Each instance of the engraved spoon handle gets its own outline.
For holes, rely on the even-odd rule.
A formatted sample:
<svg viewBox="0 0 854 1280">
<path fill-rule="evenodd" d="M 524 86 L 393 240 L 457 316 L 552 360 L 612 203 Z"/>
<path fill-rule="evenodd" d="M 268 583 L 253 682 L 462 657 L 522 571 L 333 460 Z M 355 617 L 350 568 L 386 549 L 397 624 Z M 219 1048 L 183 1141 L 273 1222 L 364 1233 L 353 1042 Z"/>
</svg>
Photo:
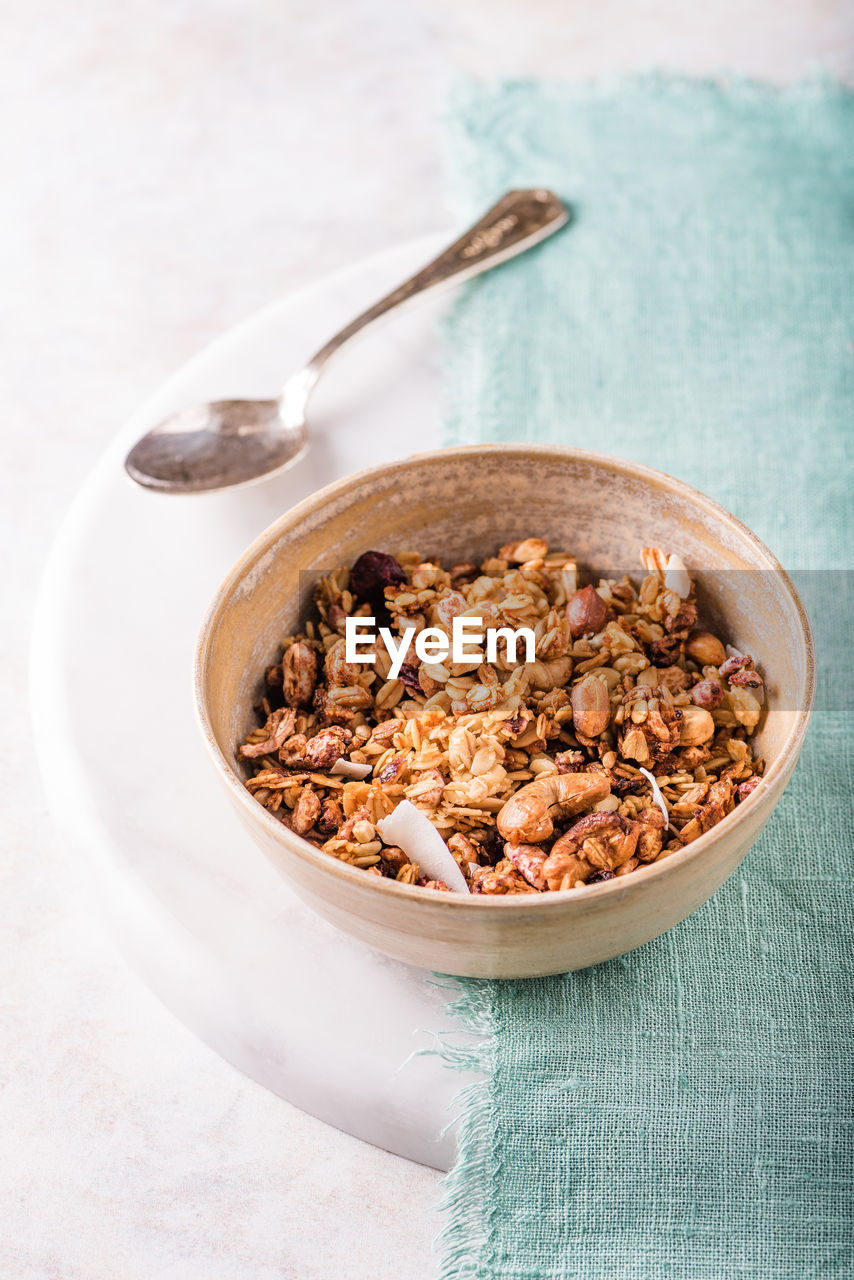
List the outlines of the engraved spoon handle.
<svg viewBox="0 0 854 1280">
<path fill-rule="evenodd" d="M 323 346 L 309 361 L 307 368 L 317 377 L 321 366 L 351 337 L 392 309 L 426 291 L 453 281 L 460 281 L 474 276 L 519 254 L 550 235 L 570 220 L 569 211 L 553 192 L 543 189 L 509 191 L 475 224 L 436 258 L 353 320 Z"/>
</svg>

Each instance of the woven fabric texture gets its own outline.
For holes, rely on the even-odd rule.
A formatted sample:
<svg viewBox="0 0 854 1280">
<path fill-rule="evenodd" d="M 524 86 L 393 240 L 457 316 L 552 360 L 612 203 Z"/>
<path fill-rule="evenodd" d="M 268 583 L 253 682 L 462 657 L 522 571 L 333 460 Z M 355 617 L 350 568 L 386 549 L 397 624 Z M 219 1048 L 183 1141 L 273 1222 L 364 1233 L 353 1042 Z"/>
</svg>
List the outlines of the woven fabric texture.
<svg viewBox="0 0 854 1280">
<path fill-rule="evenodd" d="M 722 891 L 681 925 L 630 955 L 573 975 L 518 982 L 461 982 L 458 1007 L 465 1026 L 486 1032 L 483 1050 L 457 1059 L 483 1068 L 486 1079 L 461 1098 L 460 1158 L 447 1183 L 442 1276 L 515 1279 L 720 1280 L 854 1276 L 851 1187 L 854 1146 L 852 911 L 851 454 L 854 409 L 854 96 L 822 81 L 779 91 L 744 83 L 721 85 L 650 77 L 581 89 L 527 82 L 462 86 L 449 113 L 451 175 L 467 216 L 510 187 L 551 185 L 574 206 L 574 226 L 526 256 L 469 286 L 446 321 L 449 442 L 532 439 L 593 448 L 652 464 L 704 490 L 742 518 L 795 574 L 815 627 L 820 671 L 819 701 L 796 775 L 760 841 Z"/>
</svg>

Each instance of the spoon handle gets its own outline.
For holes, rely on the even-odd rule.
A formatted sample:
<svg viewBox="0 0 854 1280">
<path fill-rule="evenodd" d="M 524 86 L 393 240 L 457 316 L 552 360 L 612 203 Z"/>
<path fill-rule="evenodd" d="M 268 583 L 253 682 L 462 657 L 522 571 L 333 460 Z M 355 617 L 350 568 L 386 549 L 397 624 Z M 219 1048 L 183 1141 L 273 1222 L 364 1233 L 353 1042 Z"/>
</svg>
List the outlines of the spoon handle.
<svg viewBox="0 0 854 1280">
<path fill-rule="evenodd" d="M 476 223 L 436 258 L 353 320 L 323 346 L 309 361 L 307 368 L 316 378 L 327 359 L 355 334 L 396 307 L 427 291 L 449 283 L 468 279 L 520 254 L 553 233 L 569 221 L 570 212 L 556 194 L 544 189 L 509 191 Z"/>
</svg>

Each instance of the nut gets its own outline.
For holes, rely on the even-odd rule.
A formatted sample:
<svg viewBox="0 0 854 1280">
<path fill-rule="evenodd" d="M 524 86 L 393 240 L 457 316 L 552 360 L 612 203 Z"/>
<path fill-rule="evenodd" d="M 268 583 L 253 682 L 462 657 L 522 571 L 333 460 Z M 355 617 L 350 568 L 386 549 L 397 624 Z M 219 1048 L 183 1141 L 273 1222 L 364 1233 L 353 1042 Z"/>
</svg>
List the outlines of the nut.
<svg viewBox="0 0 854 1280">
<path fill-rule="evenodd" d="M 695 746 L 708 742 L 715 734 L 715 723 L 709 711 L 702 707 L 692 706 L 683 709 L 680 727 L 680 745 L 685 746 Z"/>
<path fill-rule="evenodd" d="M 499 833 L 504 839 L 513 843 L 537 843 L 552 836 L 555 818 L 558 814 L 571 815 L 593 805 L 610 793 L 610 781 L 606 776 L 590 773 L 556 773 L 538 777 L 511 796 L 498 813 L 496 821 Z"/>
<path fill-rule="evenodd" d="M 647 719 L 649 710 L 647 702 L 640 698 L 639 700 L 631 704 L 630 711 L 631 719 L 634 724 L 641 724 Z"/>
<path fill-rule="evenodd" d="M 582 818 L 557 840 L 543 866 L 543 874 L 550 889 L 568 888 L 579 882 L 584 882 L 594 869 L 614 871 L 634 855 L 642 825 L 612 813 L 595 813 Z M 565 877 L 570 878 L 570 883 L 565 883 Z"/>
<path fill-rule="evenodd" d="M 321 804 L 320 799 L 314 791 L 305 788 L 300 795 L 292 815 L 292 828 L 298 834 L 304 834 L 310 830 L 321 813 Z"/>
<path fill-rule="evenodd" d="M 482 850 L 473 840 L 461 833 L 455 833 L 447 842 L 450 850 L 463 871 L 467 862 L 477 867 L 480 863 Z"/>
<path fill-rule="evenodd" d="M 241 756 L 245 758 L 260 757 L 280 750 L 286 739 L 292 734 L 295 722 L 295 714 L 293 710 L 287 709 L 277 709 L 270 714 L 262 732 L 268 736 L 260 741 L 242 745 L 240 749 Z"/>
<path fill-rule="evenodd" d="M 638 680 L 638 683 L 646 683 L 662 685 L 669 689 L 670 693 L 678 693 L 688 688 L 690 684 L 690 675 L 677 665 L 673 665 L 654 670 L 645 681 Z"/>
<path fill-rule="evenodd" d="M 663 840 L 663 834 L 667 824 L 662 811 L 655 805 L 644 809 L 638 814 L 640 828 L 636 850 L 636 855 L 639 861 L 646 863 L 654 861 L 661 851 Z"/>
<path fill-rule="evenodd" d="M 577 639 L 587 634 L 595 634 L 603 628 L 607 614 L 607 606 L 593 586 L 589 585 L 573 594 L 566 606 L 566 616 L 573 638 Z"/>
<path fill-rule="evenodd" d="M 393 754 L 385 762 L 376 777 L 377 782 L 384 785 L 394 784 L 405 774 L 409 766 L 405 754 Z"/>
<path fill-rule="evenodd" d="M 308 707 L 311 703 L 317 681 L 317 654 L 306 642 L 296 641 L 288 647 L 284 655 L 282 664 L 283 680 L 283 694 L 285 702 L 291 707 Z"/>
<path fill-rule="evenodd" d="M 340 806 L 337 801 L 327 798 L 322 804 L 319 816 L 315 824 L 320 833 L 327 836 L 336 832 L 342 824 L 343 818 Z"/>
<path fill-rule="evenodd" d="M 330 769 L 345 753 L 354 737 L 350 730 L 341 726 L 332 726 L 319 731 L 307 744 L 305 750 L 305 761 L 316 769 Z"/>
<path fill-rule="evenodd" d="M 574 724 L 577 731 L 589 738 L 596 737 L 607 729 L 610 719 L 610 702 L 607 688 L 603 681 L 594 676 L 588 676 L 572 688 L 571 697 Z"/>
<path fill-rule="evenodd" d="M 757 699 L 748 689 L 741 687 L 735 687 L 730 690 L 729 698 L 732 710 L 737 720 L 747 729 L 748 733 L 752 733 L 756 727 L 761 714 L 761 706 Z"/>
<path fill-rule="evenodd" d="M 357 685 L 360 677 L 365 672 L 365 667 L 360 664 L 346 662 L 346 640 L 342 637 L 333 644 L 326 654 L 325 663 L 325 672 L 330 684 L 339 687 L 351 687 Z"/>
<path fill-rule="evenodd" d="M 504 862 L 504 867 L 509 866 L 510 870 L 500 870 L 487 867 L 477 867 L 472 874 L 471 885 L 471 893 L 494 894 L 499 895 L 524 892 L 532 893 L 537 892 L 509 862 Z"/>
<path fill-rule="evenodd" d="M 694 633 L 689 639 L 686 646 L 686 653 L 701 666 L 713 666 L 719 668 L 726 658 L 726 654 L 723 644 L 715 636 L 708 632 L 700 631 Z"/>
<path fill-rule="evenodd" d="M 468 608 L 465 597 L 458 591 L 451 591 L 435 604 L 435 612 L 439 625 L 449 633 L 451 632 L 454 618 L 463 614 Z"/>
</svg>

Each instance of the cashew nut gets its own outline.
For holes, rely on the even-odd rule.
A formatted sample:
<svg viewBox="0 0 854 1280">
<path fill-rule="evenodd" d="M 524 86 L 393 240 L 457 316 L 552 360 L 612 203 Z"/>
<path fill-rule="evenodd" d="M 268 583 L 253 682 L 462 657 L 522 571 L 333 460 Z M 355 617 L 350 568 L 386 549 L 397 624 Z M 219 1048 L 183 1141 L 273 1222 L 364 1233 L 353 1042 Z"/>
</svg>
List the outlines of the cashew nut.
<svg viewBox="0 0 854 1280">
<path fill-rule="evenodd" d="M 524 786 L 507 801 L 497 815 L 497 825 L 500 835 L 513 843 L 534 844 L 549 838 L 554 830 L 554 817 L 559 813 L 570 816 L 594 805 L 610 793 L 610 779 L 603 774 L 583 773 L 570 773 L 541 776 Z"/>
</svg>

